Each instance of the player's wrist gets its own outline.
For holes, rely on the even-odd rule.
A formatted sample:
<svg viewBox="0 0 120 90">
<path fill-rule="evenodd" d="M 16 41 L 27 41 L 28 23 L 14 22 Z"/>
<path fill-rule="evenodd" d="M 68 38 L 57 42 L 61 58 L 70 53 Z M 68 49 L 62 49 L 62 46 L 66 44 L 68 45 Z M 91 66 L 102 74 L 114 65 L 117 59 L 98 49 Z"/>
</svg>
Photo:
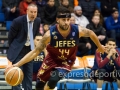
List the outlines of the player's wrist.
<svg viewBox="0 0 120 90">
<path fill-rule="evenodd" d="M 112 55 L 110 54 L 109 54 L 108 53 L 107 57 L 109 60 Z"/>
<path fill-rule="evenodd" d="M 113 54 L 112 57 L 115 61 L 116 57 L 115 54 L 114 56 Z"/>
<path fill-rule="evenodd" d="M 16 67 L 19 67 L 19 64 L 17 63 L 12 66 Z"/>
</svg>

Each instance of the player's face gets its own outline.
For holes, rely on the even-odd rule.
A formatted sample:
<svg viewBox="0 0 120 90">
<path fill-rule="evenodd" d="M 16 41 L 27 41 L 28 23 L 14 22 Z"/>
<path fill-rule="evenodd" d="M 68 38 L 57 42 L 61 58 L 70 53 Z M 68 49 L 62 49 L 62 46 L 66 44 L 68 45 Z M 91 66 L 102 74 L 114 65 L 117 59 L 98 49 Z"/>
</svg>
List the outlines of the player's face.
<svg viewBox="0 0 120 90">
<path fill-rule="evenodd" d="M 69 29 L 70 23 L 70 18 L 59 18 L 58 20 L 59 26 L 63 31 L 64 29 L 64 31 Z"/>
<path fill-rule="evenodd" d="M 36 46 L 37 46 L 42 38 L 42 36 L 36 36 L 34 40 L 35 47 Z"/>
<path fill-rule="evenodd" d="M 107 45 L 106 43 L 107 49 L 108 50 L 117 48 L 116 47 L 116 43 L 112 41 L 108 41 Z"/>
<path fill-rule="evenodd" d="M 34 21 L 37 16 L 37 7 L 30 6 L 31 7 L 28 7 L 27 12 L 28 18 L 31 20 L 29 21 Z"/>
</svg>

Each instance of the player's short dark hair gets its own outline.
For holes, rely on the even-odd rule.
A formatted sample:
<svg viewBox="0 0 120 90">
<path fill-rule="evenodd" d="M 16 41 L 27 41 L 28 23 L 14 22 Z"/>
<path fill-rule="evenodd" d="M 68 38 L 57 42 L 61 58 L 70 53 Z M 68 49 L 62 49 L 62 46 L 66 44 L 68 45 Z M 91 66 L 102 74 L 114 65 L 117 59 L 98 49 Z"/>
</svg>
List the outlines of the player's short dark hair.
<svg viewBox="0 0 120 90">
<path fill-rule="evenodd" d="M 106 44 L 107 43 L 110 41 L 112 41 L 116 43 L 116 40 L 113 38 L 107 38 Z"/>
<path fill-rule="evenodd" d="M 69 9 L 65 7 L 61 6 L 58 8 L 57 16 L 61 15 L 62 14 L 66 14 L 66 13 L 71 15 L 71 13 Z"/>
</svg>

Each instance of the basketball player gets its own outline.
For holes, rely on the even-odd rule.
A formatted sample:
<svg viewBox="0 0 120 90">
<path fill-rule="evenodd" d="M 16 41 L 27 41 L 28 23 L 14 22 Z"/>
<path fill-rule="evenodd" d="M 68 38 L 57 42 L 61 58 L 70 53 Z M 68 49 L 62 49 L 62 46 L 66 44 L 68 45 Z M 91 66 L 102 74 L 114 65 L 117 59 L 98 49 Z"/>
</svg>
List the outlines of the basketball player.
<svg viewBox="0 0 120 90">
<path fill-rule="evenodd" d="M 103 53 L 97 52 L 95 54 L 94 64 L 92 68 L 91 79 L 92 77 L 95 81 L 97 78 L 97 84 L 98 88 L 101 88 L 98 90 L 103 90 L 101 89 L 104 82 L 105 81 L 113 82 L 114 80 L 114 78 L 116 78 L 118 85 L 119 89 L 117 90 L 120 90 L 120 75 L 119 77 L 120 73 L 120 53 L 116 48 L 116 43 L 115 39 L 111 38 L 108 38 L 106 44 L 106 48 L 105 53 L 101 54 Z"/>
<path fill-rule="evenodd" d="M 38 73 L 38 79 L 39 81 L 36 86 L 36 90 L 53 90 L 55 87 L 57 83 L 64 75 L 64 73 L 69 72 L 71 69 L 74 63 L 76 57 L 77 45 L 79 42 L 79 38 L 82 37 L 90 37 L 93 41 L 98 47 L 98 51 L 103 53 L 104 51 L 104 49 L 100 43 L 97 37 L 94 33 L 94 32 L 85 28 L 83 28 L 79 26 L 75 25 L 71 25 L 70 22 L 71 15 L 70 11 L 66 8 L 64 7 L 60 7 L 58 11 L 56 20 L 58 24 L 51 26 L 50 30 L 45 33 L 42 39 L 39 43 L 39 44 L 34 50 L 30 52 L 17 63 L 12 66 L 14 66 L 19 67 L 24 64 L 33 60 L 46 46 L 48 53 L 42 64 L 42 65 Z M 63 75 L 60 74 L 62 73 Z"/>
</svg>

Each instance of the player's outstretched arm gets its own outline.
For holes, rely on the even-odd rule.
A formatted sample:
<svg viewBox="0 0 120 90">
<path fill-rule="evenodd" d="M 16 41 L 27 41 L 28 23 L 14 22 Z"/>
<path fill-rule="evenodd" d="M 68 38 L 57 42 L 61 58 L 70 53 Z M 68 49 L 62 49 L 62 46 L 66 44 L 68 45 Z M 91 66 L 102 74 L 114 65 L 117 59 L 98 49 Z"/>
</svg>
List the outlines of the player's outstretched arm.
<svg viewBox="0 0 120 90">
<path fill-rule="evenodd" d="M 50 41 L 50 31 L 47 31 L 43 37 L 40 41 L 39 43 L 34 50 L 31 51 L 20 60 L 20 61 L 13 65 L 14 66 L 19 67 L 28 62 L 32 61 L 35 57 L 39 55 L 40 53 L 46 46 Z"/>
<path fill-rule="evenodd" d="M 90 37 L 93 42 L 95 43 L 98 48 L 98 50 L 99 52 L 104 53 L 104 50 L 106 49 L 104 49 L 99 41 L 98 37 L 96 35 L 93 31 L 86 28 L 83 28 L 79 26 L 79 37 Z"/>
</svg>

